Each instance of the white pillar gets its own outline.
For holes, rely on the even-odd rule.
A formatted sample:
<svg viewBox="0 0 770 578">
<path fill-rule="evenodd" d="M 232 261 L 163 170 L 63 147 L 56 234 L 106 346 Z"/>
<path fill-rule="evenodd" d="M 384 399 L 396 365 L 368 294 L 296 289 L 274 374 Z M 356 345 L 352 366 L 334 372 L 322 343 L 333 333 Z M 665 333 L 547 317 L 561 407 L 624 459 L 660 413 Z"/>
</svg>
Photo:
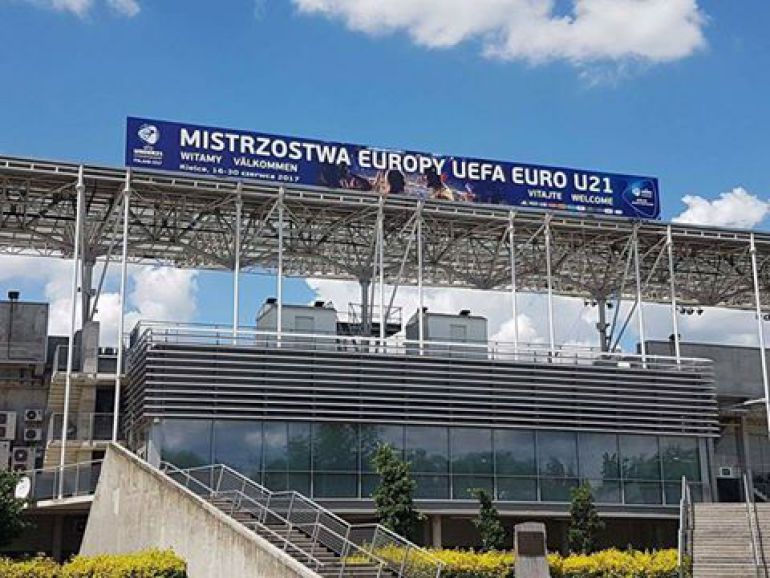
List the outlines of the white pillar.
<svg viewBox="0 0 770 578">
<path fill-rule="evenodd" d="M 384 205 L 384 196 L 380 197 L 378 216 L 378 227 L 377 231 L 378 239 L 378 257 L 379 279 L 379 298 L 380 320 L 379 336 L 380 338 L 380 346 L 384 349 L 384 342 L 386 333 L 385 328 L 386 319 L 385 318 L 385 299 L 384 276 Z"/>
<path fill-rule="evenodd" d="M 284 196 L 284 190 L 282 186 L 279 190 L 278 221 L 278 257 L 277 286 L 277 323 L 278 345 L 280 345 L 282 334 L 283 302 L 283 260 L 284 238 L 284 206 L 283 202 Z"/>
<path fill-rule="evenodd" d="M 770 386 L 768 382 L 768 373 L 762 311 L 756 251 L 755 238 L 754 233 L 750 234 L 750 253 L 752 269 L 753 284 L 755 303 L 760 356 L 765 402 L 768 434 L 770 437 Z"/>
<path fill-rule="evenodd" d="M 675 274 L 673 254 L 673 242 L 672 229 L 669 224 L 667 227 L 667 238 L 666 242 L 667 248 L 670 285 L 670 297 L 672 325 L 674 340 L 675 356 L 678 365 L 681 360 L 681 352 L 679 331 L 677 305 L 676 291 Z"/>
<path fill-rule="evenodd" d="M 430 515 L 431 523 L 431 537 L 432 547 L 438 549 L 442 548 L 442 516 L 438 514 Z"/>
<path fill-rule="evenodd" d="M 112 441 L 117 442 L 118 438 L 122 372 L 124 352 L 125 297 L 127 288 L 127 260 L 129 225 L 130 181 L 131 174 L 127 171 L 125 186 L 123 190 L 123 222 L 122 245 L 121 275 L 119 299 L 120 309 L 118 321 L 117 348 L 117 363 L 115 379 L 115 390 Z"/>
<path fill-rule="evenodd" d="M 646 351 L 643 308 L 642 295 L 642 285 L 640 269 L 640 259 L 638 233 L 638 226 L 635 226 L 633 239 L 634 247 L 634 261 L 636 284 L 637 318 L 640 343 L 640 348 L 643 365 L 646 361 Z"/>
<path fill-rule="evenodd" d="M 518 352 L 519 342 L 518 312 L 517 293 L 516 260 L 515 231 L 514 224 L 515 212 L 511 211 L 509 214 L 509 233 L 510 255 L 511 281 L 511 301 L 512 315 L 514 326 L 514 334 L 513 339 L 514 357 L 515 359 Z"/>
<path fill-rule="evenodd" d="M 76 212 L 73 254 L 72 261 L 72 279 L 70 317 L 70 329 L 68 342 L 67 363 L 65 378 L 64 406 L 63 410 L 60 453 L 60 467 L 58 485 L 58 496 L 63 498 L 63 492 L 65 457 L 67 440 L 71 383 L 75 344 L 76 319 L 79 267 L 79 260 L 81 249 L 81 242 L 85 201 L 85 188 L 82 165 L 80 166 L 76 186 Z"/>
<path fill-rule="evenodd" d="M 549 335 L 550 352 L 552 357 L 555 356 L 555 334 L 554 323 L 553 300 L 552 266 L 551 243 L 551 230 L 550 226 L 551 214 L 546 214 L 544 228 L 545 238 L 546 260 L 547 288 L 547 316 Z"/>
<path fill-rule="evenodd" d="M 241 190 L 242 186 L 240 182 L 237 185 L 235 206 L 236 210 L 235 223 L 233 283 L 233 323 L 232 327 L 234 344 L 237 344 L 237 337 L 239 325 L 240 284 L 241 237 L 242 215 L 242 201 Z"/>
<path fill-rule="evenodd" d="M 422 226 L 423 222 L 422 213 L 424 202 L 421 200 L 418 207 L 417 236 L 417 244 L 418 274 L 417 278 L 418 284 L 418 330 L 419 352 L 423 356 L 424 348 L 424 310 L 423 275 L 423 247 Z"/>
</svg>

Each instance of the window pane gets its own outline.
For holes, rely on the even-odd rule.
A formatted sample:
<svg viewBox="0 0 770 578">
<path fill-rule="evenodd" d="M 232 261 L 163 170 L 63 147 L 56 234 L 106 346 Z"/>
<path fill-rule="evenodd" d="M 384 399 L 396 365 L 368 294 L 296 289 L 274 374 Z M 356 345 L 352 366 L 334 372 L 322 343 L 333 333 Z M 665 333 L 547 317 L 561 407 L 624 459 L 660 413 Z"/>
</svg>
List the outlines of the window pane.
<svg viewBox="0 0 770 578">
<path fill-rule="evenodd" d="M 289 470 L 306 472 L 310 470 L 310 423 L 289 422 L 288 427 L 288 468 Z"/>
<path fill-rule="evenodd" d="M 492 443 L 491 430 L 483 429 L 450 428 L 450 437 L 453 474 L 460 473 L 470 474 L 477 473 L 492 474 Z"/>
<path fill-rule="evenodd" d="M 480 476 L 452 475 L 452 485 L 453 499 L 460 500 L 476 500 L 472 494 L 471 491 L 477 488 L 484 489 L 493 497 L 493 482 L 491 476 Z"/>
<path fill-rule="evenodd" d="M 537 432 L 538 458 L 538 463 L 540 476 L 556 478 L 561 477 L 577 477 L 577 442 L 575 433 L 565 432 Z"/>
<path fill-rule="evenodd" d="M 296 491 L 306 496 L 310 496 L 311 491 L 310 484 L 310 473 L 296 473 L 290 472 L 288 475 L 288 489 Z"/>
<path fill-rule="evenodd" d="M 635 435 L 621 435 L 620 440 L 620 446 L 622 461 L 622 470 L 623 478 L 627 480 L 660 480 L 661 475 L 660 468 L 657 438 L 653 436 Z"/>
<path fill-rule="evenodd" d="M 422 427 L 416 426 L 406 428 L 406 456 L 408 461 L 412 462 L 412 471 L 417 472 L 435 472 L 446 473 L 448 469 L 448 428 L 442 427 Z"/>
<path fill-rule="evenodd" d="M 361 425 L 360 428 L 362 457 L 361 458 L 361 467 L 362 471 L 374 471 L 371 461 L 379 443 L 389 444 L 396 452 L 399 457 L 403 458 L 404 432 L 403 426 L 387 425 Z"/>
<path fill-rule="evenodd" d="M 445 475 L 443 476 L 421 476 L 417 475 L 415 479 L 417 483 L 415 494 L 415 498 L 426 499 L 449 499 L 449 477 Z"/>
<path fill-rule="evenodd" d="M 313 478 L 314 488 L 314 496 L 320 498 L 357 498 L 358 475 L 354 474 L 320 474 L 316 473 Z"/>
<path fill-rule="evenodd" d="M 286 472 L 265 472 L 263 479 L 264 481 L 264 485 L 269 489 L 273 491 L 285 491 L 288 487 L 288 480 Z"/>
<path fill-rule="evenodd" d="M 524 475 L 536 475 L 535 456 L 535 435 L 533 431 L 519 430 L 494 430 L 495 466 L 497 474 Z"/>
<path fill-rule="evenodd" d="M 503 501 L 537 501 L 537 495 L 536 478 L 527 478 L 497 477 L 497 499 Z"/>
<path fill-rule="evenodd" d="M 356 426 L 349 424 L 328 423 L 330 424 L 313 424 L 313 459 L 315 471 L 324 471 L 357 472 L 357 451 L 358 443 Z"/>
<path fill-rule="evenodd" d="M 625 504 L 661 504 L 661 484 L 657 482 L 624 482 Z"/>
<path fill-rule="evenodd" d="M 663 467 L 664 479 L 670 481 L 680 481 L 683 475 L 690 481 L 700 481 L 700 468 L 698 450 L 698 443 L 696 438 L 676 437 L 664 437 L 660 439 L 661 445 L 661 452 Z"/>
<path fill-rule="evenodd" d="M 263 428 L 263 446 L 265 471 L 283 471 L 287 469 L 287 424 L 284 422 L 265 422 Z"/>
<path fill-rule="evenodd" d="M 219 420 L 214 423 L 214 463 L 223 464 L 231 467 L 255 481 L 260 479 L 262 463 L 262 422 Z"/>
<path fill-rule="evenodd" d="M 161 459 L 171 463 L 180 468 L 188 468 L 212 464 L 211 445 L 212 420 L 189 420 L 179 419 L 177 420 L 164 420 L 159 429 L 159 438 Z"/>
<path fill-rule="evenodd" d="M 541 478 L 540 482 L 541 492 L 541 501 L 548 501 L 569 502 L 571 498 L 571 490 L 578 486 L 578 480 L 574 478 L 564 478 L 560 479 L 546 478 Z"/>
<path fill-rule="evenodd" d="M 618 443 L 617 435 L 607 434 L 580 433 L 579 438 L 579 464 L 581 478 L 598 480 L 603 479 L 620 479 Z"/>
<path fill-rule="evenodd" d="M 380 481 L 380 477 L 375 474 L 362 474 L 361 479 L 361 494 L 363 498 L 371 498 L 375 490 L 379 485 Z"/>
<path fill-rule="evenodd" d="M 620 492 L 620 481 L 615 481 L 603 480 L 585 480 L 591 487 L 593 496 L 596 503 L 620 503 L 621 499 Z"/>
</svg>

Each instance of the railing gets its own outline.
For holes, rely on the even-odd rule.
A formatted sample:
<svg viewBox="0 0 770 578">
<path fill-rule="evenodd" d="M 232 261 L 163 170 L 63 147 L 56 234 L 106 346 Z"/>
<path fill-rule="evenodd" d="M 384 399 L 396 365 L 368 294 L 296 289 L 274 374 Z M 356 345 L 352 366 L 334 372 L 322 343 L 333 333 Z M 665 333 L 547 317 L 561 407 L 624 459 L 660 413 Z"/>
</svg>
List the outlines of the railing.
<svg viewBox="0 0 770 578">
<path fill-rule="evenodd" d="M 756 578 L 767 578 L 767 568 L 765 563 L 761 537 L 759 535 L 759 527 L 757 511 L 746 473 L 742 475 L 743 488 L 747 513 L 747 519 L 750 529 L 751 543 L 751 547 L 753 558 Z"/>
<path fill-rule="evenodd" d="M 48 500 L 86 496 L 94 494 L 101 471 L 102 460 L 97 460 L 66 465 L 62 468 L 58 466 L 22 472 L 24 476 L 29 478 L 31 483 L 30 502 L 37 502 Z"/>
<path fill-rule="evenodd" d="M 140 321 L 132 333 L 132 348 L 145 343 L 200 345 L 224 345 L 238 347 L 253 347 L 404 356 L 426 356 L 443 358 L 571 365 L 589 365 L 613 367 L 624 369 L 639 368 L 651 370 L 713 372 L 713 362 L 707 359 L 683 358 L 664 356 L 602 352 L 598 348 L 567 345 L 556 345 L 553 350 L 546 344 L 515 344 L 497 341 L 464 342 L 429 340 L 421 341 L 407 339 L 401 334 L 382 339 L 372 337 L 329 334 L 263 331 L 252 328 L 240 328 L 234 333 L 232 327 L 212 325 Z"/>
<path fill-rule="evenodd" d="M 692 562 L 693 548 L 694 520 L 693 503 L 688 482 L 683 475 L 681 482 L 680 515 L 680 519 L 678 539 L 678 559 L 679 577 L 683 578 L 690 575 L 689 567 Z"/>
<path fill-rule="evenodd" d="M 72 414 L 68 416 L 67 438 L 72 440 L 92 442 L 97 441 L 108 441 L 112 440 L 113 413 L 101 413 L 86 412 Z M 63 416 L 60 412 L 50 415 L 48 430 L 48 442 L 61 440 Z"/>
<path fill-rule="evenodd" d="M 263 526 L 266 520 L 274 519 L 287 528 L 286 537 L 295 528 L 312 539 L 311 551 L 305 556 L 312 556 L 319 545 L 340 556 L 340 577 L 347 565 L 371 564 L 378 568 L 378 577 L 385 568 L 400 576 L 411 578 L 439 578 L 445 565 L 429 552 L 378 524 L 352 525 L 332 512 L 296 491 L 273 492 L 223 464 L 180 470 L 171 464 L 164 464 L 163 468 L 173 478 L 190 483 L 202 489 L 211 497 L 230 497 L 234 503 L 245 504 Z"/>
</svg>

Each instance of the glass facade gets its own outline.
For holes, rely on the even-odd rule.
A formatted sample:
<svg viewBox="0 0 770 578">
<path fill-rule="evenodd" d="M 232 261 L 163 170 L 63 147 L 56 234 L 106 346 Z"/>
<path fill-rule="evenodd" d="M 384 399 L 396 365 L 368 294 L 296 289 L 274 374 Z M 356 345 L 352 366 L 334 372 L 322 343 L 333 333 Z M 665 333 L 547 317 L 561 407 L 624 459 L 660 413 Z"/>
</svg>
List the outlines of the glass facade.
<svg viewBox="0 0 770 578">
<path fill-rule="evenodd" d="M 470 500 L 472 488 L 486 488 L 500 501 L 521 502 L 568 502 L 571 489 L 585 481 L 592 486 L 597 504 L 678 505 L 681 476 L 695 483 L 702 478 L 698 438 L 534 430 L 338 423 L 214 420 L 168 420 L 153 426 L 152 438 L 160 450 L 161 459 L 186 467 L 222 462 L 274 490 L 294 489 L 317 498 L 368 499 L 379 481 L 370 463 L 378 443 L 387 443 L 411 463 L 417 484 L 416 499 Z"/>
</svg>

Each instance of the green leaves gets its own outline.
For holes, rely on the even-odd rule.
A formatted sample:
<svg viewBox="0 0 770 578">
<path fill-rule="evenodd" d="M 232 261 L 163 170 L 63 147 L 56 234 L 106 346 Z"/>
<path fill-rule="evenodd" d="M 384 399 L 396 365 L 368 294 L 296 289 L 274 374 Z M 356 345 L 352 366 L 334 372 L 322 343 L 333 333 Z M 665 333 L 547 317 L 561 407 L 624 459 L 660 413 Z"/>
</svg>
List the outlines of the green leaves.
<svg viewBox="0 0 770 578">
<path fill-rule="evenodd" d="M 597 551 L 597 536 L 604 528 L 604 524 L 600 519 L 596 510 L 591 489 L 589 483 L 584 483 L 571 491 L 571 499 L 570 514 L 571 520 L 568 535 L 569 548 L 572 553 L 589 554 Z"/>
<path fill-rule="evenodd" d="M 477 488 L 469 491 L 479 501 L 480 509 L 478 517 L 473 520 L 473 522 L 480 534 L 482 543 L 482 552 L 494 550 L 501 550 L 504 548 L 505 532 L 498 512 L 493 505 L 491 496 L 485 489 Z"/>
<path fill-rule="evenodd" d="M 372 464 L 376 472 L 380 477 L 380 483 L 374 492 L 373 497 L 380 523 L 391 530 L 410 539 L 414 537 L 417 525 L 421 518 L 420 514 L 414 509 L 413 496 L 416 486 L 416 481 L 412 478 L 410 464 L 400 459 L 388 444 L 379 444 L 372 460 Z"/>
<path fill-rule="evenodd" d="M 0 471 L 0 547 L 6 546 L 19 536 L 24 529 L 30 525 L 24 520 L 23 511 L 26 505 L 26 500 L 20 500 L 15 497 L 15 489 L 20 477 L 18 474 L 7 471 Z"/>
</svg>

